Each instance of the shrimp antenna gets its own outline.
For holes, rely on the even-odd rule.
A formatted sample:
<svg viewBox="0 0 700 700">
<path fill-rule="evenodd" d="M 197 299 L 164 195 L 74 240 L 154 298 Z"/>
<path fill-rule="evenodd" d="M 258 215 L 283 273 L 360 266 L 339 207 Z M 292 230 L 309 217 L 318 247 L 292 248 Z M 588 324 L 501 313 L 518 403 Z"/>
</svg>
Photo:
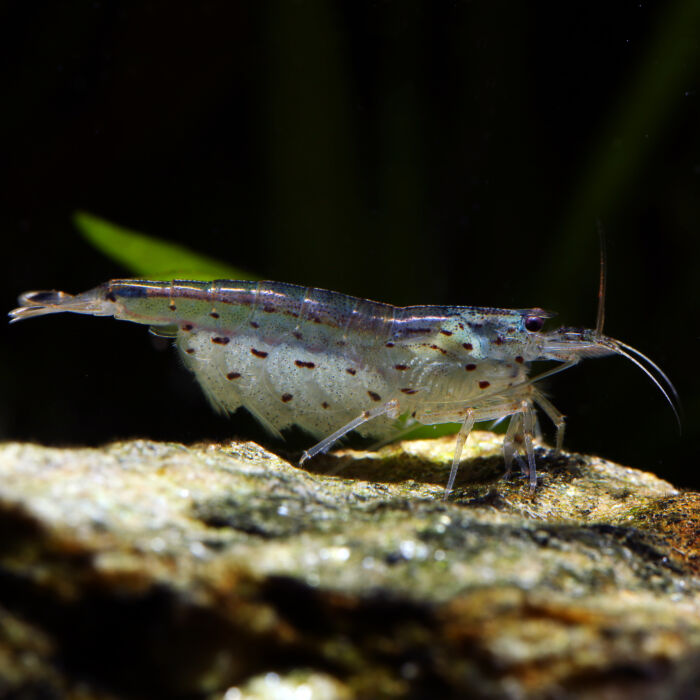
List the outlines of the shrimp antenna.
<svg viewBox="0 0 700 700">
<path fill-rule="evenodd" d="M 596 334 L 602 336 L 605 317 L 605 303 L 606 289 L 607 267 L 607 259 L 605 237 L 604 230 L 600 219 L 596 220 L 599 237 L 600 259 L 600 274 L 599 279 L 598 304 L 596 326 Z"/>
<path fill-rule="evenodd" d="M 656 386 L 663 395 L 671 408 L 678 424 L 679 432 L 681 431 L 681 421 L 678 409 L 671 396 L 654 375 L 638 358 L 642 358 L 658 371 L 660 375 L 668 385 L 673 396 L 678 400 L 678 396 L 675 388 L 666 375 L 660 370 L 656 364 L 640 352 L 635 349 L 612 338 L 605 338 L 601 344 L 618 354 L 628 359 L 643 371 Z"/>
<path fill-rule="evenodd" d="M 656 363 L 635 348 L 620 341 L 604 336 L 602 332 L 605 318 L 605 304 L 607 273 L 607 259 L 605 235 L 601 220 L 596 220 L 599 237 L 600 259 L 600 268 L 597 317 L 595 332 L 597 336 L 603 340 L 602 344 L 620 355 L 625 357 L 640 368 L 651 380 L 661 392 L 673 411 L 680 432 L 681 422 L 678 407 L 680 403 L 677 391 L 668 377 Z M 658 375 L 668 388 L 668 391 L 647 367 L 644 363 L 650 366 Z"/>
<path fill-rule="evenodd" d="M 675 398 L 677 405 L 681 402 L 677 391 L 669 378 L 661 369 L 661 368 L 648 357 L 633 347 L 619 340 L 615 340 L 616 345 L 623 348 L 649 364 L 665 382 L 670 391 Z"/>
</svg>

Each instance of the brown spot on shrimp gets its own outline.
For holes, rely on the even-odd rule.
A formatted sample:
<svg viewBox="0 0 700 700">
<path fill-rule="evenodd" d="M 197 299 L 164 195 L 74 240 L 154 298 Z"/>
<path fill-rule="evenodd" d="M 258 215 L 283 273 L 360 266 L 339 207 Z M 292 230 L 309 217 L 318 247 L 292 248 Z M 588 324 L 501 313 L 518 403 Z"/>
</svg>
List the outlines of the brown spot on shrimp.
<svg viewBox="0 0 700 700">
<path fill-rule="evenodd" d="M 389 348 L 393 348 L 395 345 L 396 344 L 390 341 L 385 344 L 385 347 Z"/>
<path fill-rule="evenodd" d="M 443 335 L 448 336 L 452 336 L 453 334 L 453 332 L 448 330 L 442 329 L 440 329 L 440 333 Z"/>
<path fill-rule="evenodd" d="M 225 345 L 229 343 L 230 342 L 230 338 L 225 336 L 215 336 L 211 338 L 211 342 L 216 344 Z"/>
<path fill-rule="evenodd" d="M 404 364 L 396 364 L 393 368 L 399 371 L 404 371 L 409 369 L 409 366 Z"/>
<path fill-rule="evenodd" d="M 490 386 L 490 382 L 486 380 L 482 380 L 478 382 L 479 388 L 484 389 L 488 388 Z"/>
<path fill-rule="evenodd" d="M 474 371 L 477 367 L 477 365 L 473 363 L 468 363 L 470 364 L 465 365 L 465 370 L 468 371 Z"/>
<path fill-rule="evenodd" d="M 228 380 L 233 380 L 237 379 L 241 377 L 241 374 L 237 372 L 228 372 L 226 376 Z"/>
<path fill-rule="evenodd" d="M 195 349 L 193 348 L 186 348 L 185 351 L 186 353 L 191 355 L 195 354 Z"/>
<path fill-rule="evenodd" d="M 116 302 L 117 300 L 115 295 L 111 290 L 105 294 L 105 299 L 108 301 L 112 302 Z"/>
<path fill-rule="evenodd" d="M 468 351 L 472 351 L 473 350 L 473 346 L 472 343 L 465 342 L 464 344 L 463 342 L 463 348 Z"/>
<path fill-rule="evenodd" d="M 256 348 L 251 348 L 251 353 L 255 356 L 259 358 L 263 359 L 267 358 L 268 354 L 268 352 L 255 349 Z"/>
<path fill-rule="evenodd" d="M 189 332 L 192 331 L 193 327 L 194 327 L 193 324 L 187 323 L 181 325 L 181 330 L 185 332 Z"/>
<path fill-rule="evenodd" d="M 349 374 L 353 376 L 355 376 L 357 372 L 356 371 L 355 369 L 351 368 L 347 368 L 346 371 Z"/>
<path fill-rule="evenodd" d="M 259 328 L 259 324 L 257 322 L 251 321 L 249 324 L 251 328 L 257 329 Z"/>
<path fill-rule="evenodd" d="M 219 313 L 215 311 L 211 311 L 209 314 L 209 316 L 215 319 L 221 318 L 220 317 Z"/>
<path fill-rule="evenodd" d="M 314 369 L 315 367 L 316 366 L 314 362 L 309 361 L 295 360 L 295 365 L 300 368 Z"/>
<path fill-rule="evenodd" d="M 370 398 L 374 401 L 377 402 L 381 401 L 381 396 L 377 393 L 373 391 L 369 390 L 368 389 L 367 393 Z"/>
<path fill-rule="evenodd" d="M 286 403 L 292 400 L 293 399 L 293 395 L 289 393 L 284 393 L 281 397 L 282 402 Z"/>
<path fill-rule="evenodd" d="M 447 351 L 443 348 L 435 344 L 431 344 L 429 347 L 434 350 L 438 351 L 445 355 L 447 354 Z"/>
<path fill-rule="evenodd" d="M 524 362 L 524 358 L 521 356 L 519 355 L 514 358 L 515 362 L 521 364 Z"/>
<path fill-rule="evenodd" d="M 329 408 L 329 406 L 328 402 L 324 401 L 321 404 L 322 408 L 327 409 Z"/>
<path fill-rule="evenodd" d="M 168 306 L 171 311 L 176 311 L 177 307 L 175 303 L 171 302 Z"/>
<path fill-rule="evenodd" d="M 300 341 L 301 341 L 303 337 L 301 333 L 297 331 L 293 331 L 292 334 L 294 338 Z"/>
<path fill-rule="evenodd" d="M 400 389 L 400 391 L 405 394 L 410 395 L 417 393 L 417 390 L 413 388 L 404 388 Z"/>
</svg>

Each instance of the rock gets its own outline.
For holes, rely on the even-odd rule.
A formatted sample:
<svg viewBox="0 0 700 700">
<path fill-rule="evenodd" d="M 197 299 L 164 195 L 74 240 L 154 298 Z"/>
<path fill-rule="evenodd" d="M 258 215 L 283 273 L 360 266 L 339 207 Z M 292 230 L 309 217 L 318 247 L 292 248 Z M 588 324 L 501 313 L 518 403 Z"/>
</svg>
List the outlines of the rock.
<svg viewBox="0 0 700 700">
<path fill-rule="evenodd" d="M 698 546 L 700 494 L 680 492 L 656 476 L 591 457 L 552 454 L 538 447 L 539 486 L 533 495 L 520 477 L 502 481 L 501 437 L 475 432 L 449 501 L 442 501 L 454 438 L 397 443 L 376 452 L 341 451 L 319 458 L 302 470 L 252 443 L 187 446 L 140 441 L 115 443 L 100 449 L 57 449 L 28 444 L 0 445 L 0 695 L 55 697 L 311 698 L 444 697 L 695 697 L 700 691 L 700 597 Z"/>
</svg>

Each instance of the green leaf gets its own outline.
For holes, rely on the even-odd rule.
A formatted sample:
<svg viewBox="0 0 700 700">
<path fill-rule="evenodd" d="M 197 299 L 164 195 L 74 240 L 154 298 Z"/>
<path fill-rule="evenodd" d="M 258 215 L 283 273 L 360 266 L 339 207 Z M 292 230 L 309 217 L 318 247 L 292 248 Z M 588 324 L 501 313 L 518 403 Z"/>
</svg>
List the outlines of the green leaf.
<svg viewBox="0 0 700 700">
<path fill-rule="evenodd" d="M 423 425 L 419 424 L 399 436 L 401 440 L 431 439 L 456 434 L 459 430 L 462 424 L 460 423 L 443 423 L 445 424 Z M 497 425 L 490 425 L 488 426 L 478 425 L 476 429 L 488 430 L 497 433 L 504 433 L 508 424 L 500 423 Z"/>
<path fill-rule="evenodd" d="M 90 244 L 109 258 L 119 263 L 135 275 L 154 280 L 185 279 L 204 281 L 220 279 L 253 280 L 259 277 L 219 261 L 214 258 L 200 254 L 184 246 L 119 226 L 86 212 L 79 211 L 74 214 L 74 222 L 83 236 Z"/>
<path fill-rule="evenodd" d="M 400 436 L 400 440 L 411 440 L 432 439 L 449 435 L 456 434 L 461 426 L 461 423 L 443 423 L 445 424 L 423 425 L 418 425 L 406 433 Z"/>
</svg>

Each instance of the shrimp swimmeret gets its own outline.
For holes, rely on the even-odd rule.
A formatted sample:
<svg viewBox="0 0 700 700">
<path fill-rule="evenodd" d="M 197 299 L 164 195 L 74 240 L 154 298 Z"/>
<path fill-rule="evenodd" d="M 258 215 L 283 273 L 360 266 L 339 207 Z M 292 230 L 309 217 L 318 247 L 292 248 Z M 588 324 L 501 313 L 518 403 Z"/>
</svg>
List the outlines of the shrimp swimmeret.
<svg viewBox="0 0 700 700">
<path fill-rule="evenodd" d="M 539 380 L 575 365 L 582 358 L 619 354 L 632 361 L 648 375 L 673 407 L 674 388 L 659 367 L 637 350 L 602 333 L 602 300 L 597 329 L 564 328 L 543 332 L 544 321 L 552 315 L 538 308 L 514 310 L 483 307 L 431 306 L 396 307 L 329 291 L 283 283 L 218 280 L 211 282 L 174 281 L 170 282 L 116 279 L 76 296 L 56 291 L 29 291 L 19 298 L 20 307 L 9 313 L 12 321 L 66 311 L 143 323 L 174 337 L 179 351 L 215 408 L 231 413 L 244 406 L 274 435 L 294 424 L 321 440 L 303 454 L 301 462 L 329 449 L 341 437 L 354 430 L 365 436 L 383 438 L 395 432 L 399 416 L 428 425 L 449 422 L 461 422 L 445 496 L 452 490 L 464 444 L 475 422 L 511 417 L 503 446 L 507 474 L 517 451 L 524 447 L 531 489 L 536 485 L 533 433 L 535 423 L 534 406 L 538 406 L 557 426 L 557 451 L 563 442 L 564 418 L 535 385 Z M 547 360 L 563 363 L 538 375 L 530 376 L 530 363 Z"/>
</svg>

